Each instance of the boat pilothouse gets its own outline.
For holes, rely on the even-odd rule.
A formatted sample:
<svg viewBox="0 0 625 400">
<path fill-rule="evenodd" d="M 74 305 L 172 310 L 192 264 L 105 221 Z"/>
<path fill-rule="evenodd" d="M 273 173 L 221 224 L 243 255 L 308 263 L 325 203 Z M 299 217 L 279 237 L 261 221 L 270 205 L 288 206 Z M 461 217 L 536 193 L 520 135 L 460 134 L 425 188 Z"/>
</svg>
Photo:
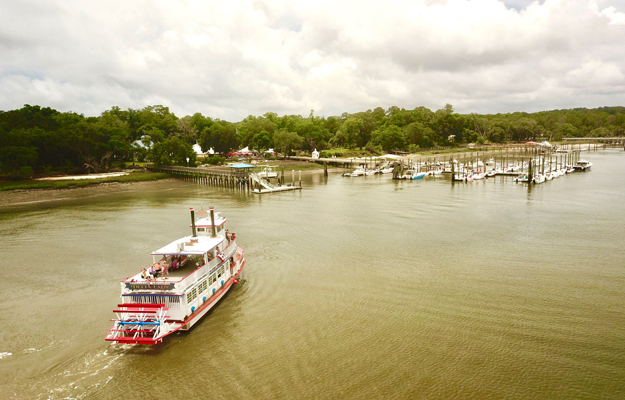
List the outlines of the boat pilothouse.
<svg viewBox="0 0 625 400">
<path fill-rule="evenodd" d="M 105 339 L 109 341 L 136 344 L 157 344 L 162 342 L 164 337 L 174 332 L 188 330 L 218 302 L 236 282 L 245 264 L 244 250 L 236 242 L 236 235 L 225 229 L 226 219 L 210 207 L 210 212 L 201 210 L 196 213 L 191 208 L 191 221 L 192 235 L 181 238 L 151 253 L 152 257 L 152 265 L 121 281 L 121 302 L 115 310 L 116 318 Z"/>
</svg>

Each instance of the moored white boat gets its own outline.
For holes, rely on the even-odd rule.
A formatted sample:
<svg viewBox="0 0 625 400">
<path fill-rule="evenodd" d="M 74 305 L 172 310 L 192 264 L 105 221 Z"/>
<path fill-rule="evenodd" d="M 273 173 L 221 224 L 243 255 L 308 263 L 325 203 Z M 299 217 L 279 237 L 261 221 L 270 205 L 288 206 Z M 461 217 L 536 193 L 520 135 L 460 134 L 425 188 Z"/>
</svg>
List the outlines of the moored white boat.
<svg viewBox="0 0 625 400">
<path fill-rule="evenodd" d="M 527 174 L 523 174 L 513 178 L 514 183 L 515 182 L 520 182 L 518 183 L 524 182 L 528 182 L 528 176 Z"/>
<path fill-rule="evenodd" d="M 473 181 L 473 177 L 470 175 L 459 174 L 454 176 L 454 180 L 456 181 L 463 182 L 469 182 Z"/>
<path fill-rule="evenodd" d="M 341 176 L 348 177 L 353 177 L 364 176 L 365 174 L 365 170 L 361 167 L 359 167 L 354 170 L 354 171 L 346 173 L 345 173 Z"/>
<path fill-rule="evenodd" d="M 515 165 L 511 165 L 509 166 L 505 166 L 504 168 L 504 172 L 507 173 L 511 173 L 518 172 L 521 168 Z"/>
<path fill-rule="evenodd" d="M 443 170 L 441 169 L 436 169 L 432 171 L 430 171 L 432 176 L 437 177 L 441 177 L 443 173 Z"/>
<path fill-rule="evenodd" d="M 192 235 L 181 238 L 151 253 L 153 258 L 153 265 L 121 281 L 121 302 L 114 311 L 116 315 L 113 326 L 104 340 L 132 344 L 160 344 L 166 336 L 178 331 L 187 331 L 202 318 L 228 291 L 237 279 L 245 265 L 244 249 L 236 244 L 236 236 L 224 229 L 226 219 L 211 209 L 210 214 L 205 211 L 198 211 L 199 219 L 195 220 L 195 212 L 191 210 Z"/>
<path fill-rule="evenodd" d="M 592 167 L 592 163 L 586 160 L 580 159 L 573 167 L 575 171 L 586 171 Z"/>
<path fill-rule="evenodd" d="M 425 173 L 423 173 L 417 172 L 411 169 L 409 169 L 404 172 L 405 173 L 397 178 L 401 179 L 412 180 L 420 179 L 425 177 Z"/>
<path fill-rule="evenodd" d="M 546 175 L 539 174 L 535 174 L 532 181 L 535 185 L 536 184 L 544 183 L 546 179 L 545 176 Z"/>
<path fill-rule="evenodd" d="M 471 176 L 473 180 L 480 180 L 485 178 L 485 174 L 483 172 L 479 171 L 475 172 L 474 172 L 469 176 Z"/>
<path fill-rule="evenodd" d="M 278 177 L 278 173 L 275 169 L 275 167 L 267 166 L 265 166 L 261 171 L 257 173 L 258 176 L 264 178 L 276 178 Z"/>
</svg>

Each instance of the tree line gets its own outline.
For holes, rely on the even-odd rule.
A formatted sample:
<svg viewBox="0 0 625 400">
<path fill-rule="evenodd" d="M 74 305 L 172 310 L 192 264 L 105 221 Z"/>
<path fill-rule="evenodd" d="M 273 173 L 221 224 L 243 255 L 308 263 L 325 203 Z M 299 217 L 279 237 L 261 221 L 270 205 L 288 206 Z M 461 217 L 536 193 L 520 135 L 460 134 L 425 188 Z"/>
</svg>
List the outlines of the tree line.
<svg viewBox="0 0 625 400">
<path fill-rule="evenodd" d="M 198 143 L 204 152 L 211 148 L 218 153 L 226 153 L 245 146 L 261 151 L 272 148 L 286 155 L 294 150 L 310 151 L 341 147 L 352 149 L 363 148 L 373 153 L 397 150 L 410 151 L 437 146 L 535 141 L 558 141 L 566 137 L 602 137 L 625 136 L 625 107 L 580 108 L 529 113 L 520 112 L 503 114 L 458 114 L 449 103 L 444 108 L 433 111 L 424 107 L 406 109 L 393 106 L 385 110 L 380 107 L 362 112 L 326 117 L 314 115 L 312 109 L 308 116 L 284 115 L 268 112 L 259 117 L 251 115 L 236 123 L 198 114 L 178 118 L 166 107 L 158 105 L 126 110 L 114 107 L 97 117 L 87 117 L 74 112 L 62 112 L 46 107 L 25 105 L 22 109 L 0 112 L 0 172 L 6 176 L 22 177 L 35 174 L 93 172 L 107 171 L 128 161 L 147 161 L 167 165 L 194 165 L 197 159 L 192 145 Z"/>
</svg>

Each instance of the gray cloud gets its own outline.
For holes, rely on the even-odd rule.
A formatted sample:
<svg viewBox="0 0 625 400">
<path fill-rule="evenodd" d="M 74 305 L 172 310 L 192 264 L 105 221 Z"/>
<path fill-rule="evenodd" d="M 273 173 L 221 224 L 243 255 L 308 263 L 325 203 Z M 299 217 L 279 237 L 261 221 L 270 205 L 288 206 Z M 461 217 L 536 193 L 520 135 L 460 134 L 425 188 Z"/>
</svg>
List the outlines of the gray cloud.
<svg viewBox="0 0 625 400">
<path fill-rule="evenodd" d="M 14 109 L 30 103 L 95 115 L 115 105 L 125 108 L 140 108 L 154 103 L 169 106 L 179 117 L 197 112 L 235 122 L 250 114 L 259 115 L 268 111 L 307 115 L 311 108 L 319 115 L 334 115 L 387 106 L 439 108 L 450 102 L 457 111 L 490 113 L 624 104 L 625 96 L 625 51 L 621 43 L 625 33 L 625 2 L 616 0 L 542 1 L 453 0 L 445 1 L 336 2 L 256 1 L 238 0 L 226 2 L 114 1 L 6 2 L 0 5 L 0 109 Z"/>
</svg>

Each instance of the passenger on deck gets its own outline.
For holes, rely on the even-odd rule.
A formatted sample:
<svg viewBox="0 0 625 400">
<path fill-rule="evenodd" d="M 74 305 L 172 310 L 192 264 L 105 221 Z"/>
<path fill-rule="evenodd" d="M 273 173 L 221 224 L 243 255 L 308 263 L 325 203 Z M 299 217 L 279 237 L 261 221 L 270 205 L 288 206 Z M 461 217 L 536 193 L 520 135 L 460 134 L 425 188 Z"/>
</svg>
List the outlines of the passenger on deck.
<svg viewBox="0 0 625 400">
<path fill-rule="evenodd" d="M 162 276 L 163 278 L 168 276 L 169 275 L 168 271 L 170 263 L 167 261 L 163 261 L 162 264 Z"/>
<path fill-rule="evenodd" d="M 158 276 L 159 274 L 161 269 L 160 264 L 157 263 L 149 267 L 148 272 L 152 277 L 153 278 L 159 277 Z"/>
<path fill-rule="evenodd" d="M 147 268 L 143 268 L 141 274 L 141 278 L 145 280 L 150 279 L 151 277 L 146 269 Z"/>
<path fill-rule="evenodd" d="M 170 267 L 174 270 L 177 270 L 179 267 L 179 259 L 176 255 L 176 257 L 174 257 L 172 263 L 172 267 Z"/>
</svg>

